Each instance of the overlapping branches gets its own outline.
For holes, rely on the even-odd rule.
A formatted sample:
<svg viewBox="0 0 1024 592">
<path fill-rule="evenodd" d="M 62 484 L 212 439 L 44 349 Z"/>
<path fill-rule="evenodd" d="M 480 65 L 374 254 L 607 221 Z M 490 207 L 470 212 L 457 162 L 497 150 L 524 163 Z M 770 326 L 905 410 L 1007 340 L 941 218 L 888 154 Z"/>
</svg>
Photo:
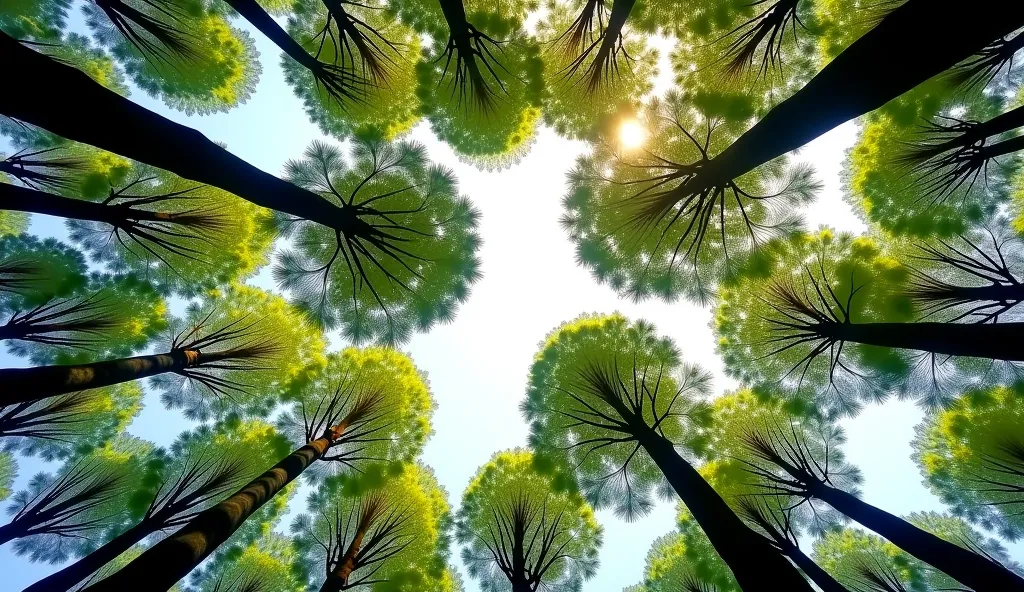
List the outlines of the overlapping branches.
<svg viewBox="0 0 1024 592">
<path fill-rule="evenodd" d="M 773 71 L 781 71 L 783 67 L 783 49 L 788 27 L 795 43 L 797 39 L 798 27 L 807 30 L 798 13 L 800 0 L 756 0 L 748 5 L 760 12 L 736 26 L 716 41 L 729 40 L 721 60 L 727 60 L 724 70 L 730 76 L 740 75 L 757 65 L 757 74 L 755 78 L 766 77 Z"/>
<path fill-rule="evenodd" d="M 173 0 L 139 0 L 139 7 L 123 0 L 93 0 L 95 4 L 106 16 L 113 27 L 148 61 L 156 67 L 167 66 L 173 68 L 183 65 L 200 63 L 203 58 L 200 42 L 186 23 L 194 16 L 189 14 L 187 4 Z"/>
</svg>

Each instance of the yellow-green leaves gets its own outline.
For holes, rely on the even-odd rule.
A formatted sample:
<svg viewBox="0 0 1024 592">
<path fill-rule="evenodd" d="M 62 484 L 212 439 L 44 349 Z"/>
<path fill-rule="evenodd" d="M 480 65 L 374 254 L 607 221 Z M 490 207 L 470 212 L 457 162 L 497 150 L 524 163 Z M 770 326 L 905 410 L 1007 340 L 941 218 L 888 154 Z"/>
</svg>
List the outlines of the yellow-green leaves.
<svg viewBox="0 0 1024 592">
<path fill-rule="evenodd" d="M 347 552 L 355 558 L 353 568 L 343 581 L 350 585 L 373 579 L 382 590 L 400 590 L 403 583 L 442 578 L 447 567 L 445 553 L 449 507 L 445 493 L 430 470 L 417 464 L 410 463 L 347 478 L 333 478 L 309 496 L 310 513 L 299 516 L 291 526 L 300 560 L 298 569 L 309 586 L 318 587 L 328 578 L 340 579 L 339 568 Z"/>
<path fill-rule="evenodd" d="M 537 25 L 537 39 L 541 45 L 544 64 L 544 84 L 547 94 L 543 112 L 544 121 L 560 134 L 571 138 L 582 139 L 589 136 L 602 117 L 625 107 L 635 107 L 643 96 L 651 90 L 655 72 L 656 52 L 646 47 L 646 39 L 629 29 L 628 22 L 621 39 L 617 40 L 617 55 L 608 63 L 597 61 L 598 46 L 607 30 L 605 24 L 596 24 L 576 42 L 571 30 L 580 11 L 585 10 L 583 1 L 571 5 L 551 2 L 548 6 L 548 15 Z"/>
<path fill-rule="evenodd" d="M 827 533 L 814 543 L 812 559 L 841 584 L 853 590 L 859 590 L 858 583 L 868 581 L 880 581 L 891 582 L 895 589 L 924 590 L 925 568 L 921 563 L 882 538 L 853 529 L 843 529 Z"/>
<path fill-rule="evenodd" d="M 652 493 L 665 482 L 662 472 L 640 448 L 637 431 L 648 429 L 687 449 L 699 446 L 699 427 L 709 420 L 706 398 L 710 394 L 711 377 L 703 368 L 683 362 L 671 340 L 658 337 L 653 326 L 643 321 L 631 322 L 619 314 L 607 315 L 585 315 L 556 329 L 546 339 L 531 368 L 527 399 L 522 406 L 531 427 L 531 443 L 544 462 L 554 462 L 553 467 L 573 473 L 582 490 L 596 507 L 611 505 L 628 517 L 645 514 L 650 507 Z"/>
<path fill-rule="evenodd" d="M 714 319 L 714 329 L 727 372 L 763 394 L 779 395 L 818 405 L 823 414 L 853 414 L 864 402 L 886 397 L 888 390 L 901 384 L 914 368 L 913 352 L 851 343 L 829 346 L 826 338 L 804 328 L 820 326 L 822 319 L 837 323 L 898 322 L 911 320 L 912 312 L 909 298 L 902 293 L 908 273 L 898 260 L 889 255 L 875 239 L 838 233 L 824 227 L 815 233 L 799 234 L 787 241 L 777 241 L 766 247 L 767 257 L 748 269 L 734 282 L 722 287 Z M 927 381 L 904 386 L 919 389 L 928 385 Z"/>
<path fill-rule="evenodd" d="M 390 140 L 408 131 L 419 120 L 415 66 L 420 54 L 420 40 L 411 27 L 398 21 L 385 11 L 385 3 L 377 1 L 362 3 L 323 2 L 319 0 L 298 0 L 288 23 L 288 32 L 310 54 L 322 63 L 330 65 L 340 70 L 355 96 L 343 102 L 315 81 L 312 72 L 287 57 L 282 62 L 286 79 L 303 102 L 307 113 L 323 132 L 343 139 L 353 134 L 374 131 Z"/>
<path fill-rule="evenodd" d="M 739 587 L 727 565 L 720 558 L 705 534 L 685 509 L 681 509 L 680 517 L 678 521 L 679 530 L 656 539 L 648 553 L 644 577 L 644 589 L 648 592 L 675 592 L 706 587 L 717 592 L 739 592 Z M 699 586 L 695 588 L 686 588 L 689 586 Z"/>
<path fill-rule="evenodd" d="M 1024 391 L 1020 385 L 968 390 L 947 409 L 934 412 L 916 429 L 917 435 L 913 443 L 915 452 L 913 457 L 931 490 L 961 515 L 1012 540 L 1024 534 L 1024 520 L 1017 509 L 1024 505 L 1024 496 L 1019 491 L 1024 485 L 1024 436 L 1021 431 L 1024 420 Z"/>
<path fill-rule="evenodd" d="M 7 452 L 0 452 L 0 501 L 4 500 L 11 495 L 13 483 L 18 473 L 18 466 L 15 457 L 11 454 Z"/>
<path fill-rule="evenodd" d="M 457 538 L 463 546 L 462 556 L 471 577 L 479 579 L 484 590 L 504 590 L 512 583 L 506 572 L 517 549 L 523 560 L 523 571 L 513 577 L 540 582 L 540 586 L 577 589 L 596 572 L 602 532 L 591 507 L 574 488 L 560 487 L 554 475 L 539 470 L 533 454 L 523 448 L 496 453 L 476 474 L 464 493 L 457 520 Z"/>
<path fill-rule="evenodd" d="M 210 362 L 172 374 L 160 374 L 154 381 L 162 393 L 162 401 L 171 408 L 182 408 L 188 416 L 200 419 L 223 416 L 230 413 L 259 415 L 269 412 L 288 382 L 297 377 L 308 364 L 320 358 L 324 344 L 322 335 L 309 324 L 300 313 L 279 296 L 246 285 L 236 284 L 223 291 L 210 292 L 206 299 L 189 307 L 184 318 L 172 320 L 166 341 L 157 348 L 200 350 Z"/>
<path fill-rule="evenodd" d="M 255 87 L 260 73 L 260 66 L 253 42 L 246 32 L 233 28 L 224 16 L 206 8 L 197 0 L 171 0 L 158 6 L 141 0 L 119 0 L 86 6 L 86 21 L 98 41 L 118 59 L 134 82 L 148 93 L 161 99 L 170 107 L 190 114 L 206 114 L 228 110 L 246 101 Z"/>
<path fill-rule="evenodd" d="M 306 470 L 311 475 L 338 474 L 369 463 L 398 464 L 412 461 L 418 456 L 432 431 L 430 421 L 434 406 L 426 379 L 408 356 L 389 348 L 346 349 L 340 352 L 328 354 L 325 362 L 308 367 L 292 384 L 286 397 L 286 401 L 294 401 L 294 407 L 280 419 L 279 425 L 295 446 L 322 437 L 326 429 L 345 423 L 345 428 L 320 462 Z"/>
<path fill-rule="evenodd" d="M 201 592 L 242 592 L 255 589 L 279 592 L 303 592 L 305 588 L 293 572 L 293 565 L 296 560 L 296 553 L 290 539 L 277 534 L 270 534 L 244 548 L 238 557 L 218 564 L 217 569 L 209 570 L 199 582 L 196 589 Z"/>
</svg>

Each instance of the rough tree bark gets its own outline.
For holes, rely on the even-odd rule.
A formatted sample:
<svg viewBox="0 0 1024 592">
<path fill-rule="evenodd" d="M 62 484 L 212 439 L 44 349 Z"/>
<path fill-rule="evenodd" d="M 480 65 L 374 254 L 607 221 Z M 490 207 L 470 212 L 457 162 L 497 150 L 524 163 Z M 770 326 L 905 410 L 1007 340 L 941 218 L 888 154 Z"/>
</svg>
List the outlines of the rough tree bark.
<svg viewBox="0 0 1024 592">
<path fill-rule="evenodd" d="M 118 592 L 137 588 L 139 582 L 145 582 L 145 588 L 152 590 L 168 590 L 220 546 L 254 513 L 322 456 L 347 428 L 345 421 L 329 429 L 322 437 L 296 450 L 263 474 L 223 501 L 199 514 L 174 534 L 154 545 L 115 574 L 88 587 L 89 592 Z"/>
</svg>

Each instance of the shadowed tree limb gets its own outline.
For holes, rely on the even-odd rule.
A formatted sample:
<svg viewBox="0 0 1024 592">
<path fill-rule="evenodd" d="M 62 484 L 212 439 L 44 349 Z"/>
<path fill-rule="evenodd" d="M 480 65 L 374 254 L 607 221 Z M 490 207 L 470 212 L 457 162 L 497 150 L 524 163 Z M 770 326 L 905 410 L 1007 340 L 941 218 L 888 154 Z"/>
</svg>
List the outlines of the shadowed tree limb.
<svg viewBox="0 0 1024 592">
<path fill-rule="evenodd" d="M 276 45 L 289 57 L 310 71 L 316 83 L 320 86 L 343 107 L 346 101 L 361 102 L 367 81 L 357 76 L 353 72 L 334 64 L 329 64 L 319 61 L 315 56 L 311 55 L 276 22 L 259 4 L 256 0 L 225 0 L 228 4 Z"/>
<path fill-rule="evenodd" d="M 765 479 L 768 484 L 764 486 L 765 496 L 794 496 L 806 499 L 812 497 L 822 500 L 847 516 L 884 537 L 911 555 L 945 573 L 959 582 L 980 592 L 987 591 L 1024 590 L 1024 579 L 985 556 L 979 555 L 921 529 L 902 519 L 864 502 L 853 495 L 831 486 L 827 455 L 824 461 L 815 461 L 796 431 L 775 427 L 762 432 L 749 435 L 743 442 L 755 457 L 778 467 L 788 476 L 780 476 L 748 466 L 757 475 Z"/>
<path fill-rule="evenodd" d="M 870 112 L 982 49 L 993 40 L 1009 34 L 1024 25 L 1024 5 L 996 0 L 983 0 L 966 13 L 955 0 L 908 0 L 886 16 L 873 28 L 846 49 L 797 92 L 774 108 L 750 129 L 703 167 L 698 175 L 665 197 L 663 204 L 654 204 L 652 211 L 668 210 L 674 204 L 728 182 L 778 157 L 802 146 L 840 124 Z M 919 48 L 928 40 L 936 40 L 925 53 Z M 950 19 L 949 14 L 959 14 L 964 18 Z"/>
<path fill-rule="evenodd" d="M 0 33 L 0 58 L 14 77 L 34 81 L 31 85 L 18 85 L 18 92 L 0 93 L 0 113 L 7 116 L 42 128 L 66 138 L 94 146 L 174 173 L 182 177 L 217 187 L 256 204 L 349 232 L 356 220 L 341 208 L 327 202 L 315 194 L 262 171 L 233 155 L 195 130 L 176 123 L 145 109 L 96 83 L 83 72 L 55 61 L 23 45 L 5 34 Z M 52 96 L 74 96 L 84 110 L 52 109 Z"/>
</svg>

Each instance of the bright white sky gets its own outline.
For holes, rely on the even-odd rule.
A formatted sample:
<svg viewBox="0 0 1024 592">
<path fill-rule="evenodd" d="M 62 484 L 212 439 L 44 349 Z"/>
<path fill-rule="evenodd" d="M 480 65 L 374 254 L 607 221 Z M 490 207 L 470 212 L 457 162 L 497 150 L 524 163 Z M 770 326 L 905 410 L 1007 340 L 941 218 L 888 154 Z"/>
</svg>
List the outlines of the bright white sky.
<svg viewBox="0 0 1024 592">
<path fill-rule="evenodd" d="M 462 190 L 482 212 L 480 256 L 484 275 L 453 323 L 415 337 L 403 348 L 428 375 L 437 407 L 433 420 L 435 432 L 423 455 L 456 506 L 472 474 L 496 451 L 526 444 L 528 429 L 517 408 L 525 393 L 528 370 L 539 343 L 550 330 L 582 313 L 619 311 L 632 318 L 645 318 L 678 343 L 686 359 L 714 371 L 718 393 L 736 386 L 722 374 L 709 324 L 711 311 L 685 303 L 632 302 L 618 298 L 610 288 L 597 284 L 586 270 L 575 265 L 574 248 L 559 225 L 566 174 L 586 145 L 561 138 L 542 128 L 529 155 L 511 169 L 485 173 L 463 163 L 421 123 L 411 136 L 426 145 L 432 160 L 455 169 Z M 135 88 L 131 100 L 200 131 L 257 167 L 278 175 L 289 158 L 298 158 L 309 143 L 324 136 L 311 124 L 283 78 L 278 49 L 258 33 L 252 32 L 264 66 L 260 82 L 250 102 L 225 114 L 194 118 L 169 110 Z M 869 406 L 858 418 L 844 422 L 848 432 L 847 456 L 864 472 L 863 499 L 897 515 L 919 510 L 942 510 L 941 503 L 922 486 L 920 475 L 910 459 L 910 439 L 923 414 L 911 404 L 893 400 L 882 406 Z M 663 502 L 643 520 L 626 524 L 608 511 L 598 512 L 605 531 L 598 575 L 584 585 L 586 591 L 611 592 L 640 581 L 650 542 L 674 528 L 674 502 Z M 859 231 L 863 227 L 842 200 L 840 176 L 843 153 L 855 142 L 855 126 L 848 123 L 805 146 L 797 157 L 813 163 L 826 188 L 807 212 L 808 227 L 827 224 L 842 230 Z M 164 446 L 190 425 L 178 412 L 164 409 L 155 395 L 149 394 L 144 411 L 128 431 Z M 9 544 L 0 548 L 0 591 L 18 590 L 55 569 L 14 557 Z M 29 232 L 37 235 L 67 237 L 62 222 L 36 215 Z M 16 489 L 23 488 L 35 472 L 50 468 L 35 459 L 21 459 Z M 25 366 L 25 361 L 0 352 L 0 367 Z M 267 269 L 252 281 L 261 287 L 274 288 Z M 1015 559 L 1024 564 L 1024 543 L 1010 547 Z M 305 492 L 292 499 L 293 512 L 305 503 Z M 662 75 L 657 93 L 671 83 L 671 75 Z M 468 592 L 479 589 L 463 572 Z M 346 346 L 334 335 L 331 349 Z M 72 27 L 82 26 L 76 9 Z"/>
</svg>

